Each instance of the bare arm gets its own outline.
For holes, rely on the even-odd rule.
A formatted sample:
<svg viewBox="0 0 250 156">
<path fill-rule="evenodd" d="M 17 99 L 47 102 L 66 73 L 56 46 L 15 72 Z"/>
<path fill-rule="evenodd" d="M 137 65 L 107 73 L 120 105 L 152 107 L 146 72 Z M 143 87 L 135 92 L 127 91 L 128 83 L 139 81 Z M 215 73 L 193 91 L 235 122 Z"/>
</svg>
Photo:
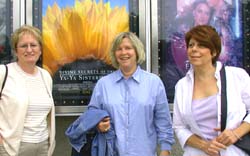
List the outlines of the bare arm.
<svg viewBox="0 0 250 156">
<path fill-rule="evenodd" d="M 3 144 L 2 137 L 0 133 L 0 144 Z"/>
<path fill-rule="evenodd" d="M 199 149 L 203 151 L 209 155 L 213 156 L 218 155 L 220 150 L 222 149 L 226 149 L 226 146 L 222 144 L 217 141 L 216 140 L 216 139 L 209 141 L 207 141 L 198 136 L 194 134 L 195 135 L 190 136 L 187 141 L 186 144 L 186 145 Z"/>
<path fill-rule="evenodd" d="M 247 134 L 248 133 L 250 133 L 250 124 L 246 122 L 243 122 L 239 127 L 233 130 L 236 135 L 240 138 Z"/>
<path fill-rule="evenodd" d="M 228 146 L 235 143 L 236 142 L 242 137 L 246 134 L 250 132 L 250 124 L 246 122 L 243 122 L 239 127 L 233 130 L 229 130 L 229 129 L 224 130 L 217 138 L 217 141 L 225 145 L 226 146 Z"/>
</svg>

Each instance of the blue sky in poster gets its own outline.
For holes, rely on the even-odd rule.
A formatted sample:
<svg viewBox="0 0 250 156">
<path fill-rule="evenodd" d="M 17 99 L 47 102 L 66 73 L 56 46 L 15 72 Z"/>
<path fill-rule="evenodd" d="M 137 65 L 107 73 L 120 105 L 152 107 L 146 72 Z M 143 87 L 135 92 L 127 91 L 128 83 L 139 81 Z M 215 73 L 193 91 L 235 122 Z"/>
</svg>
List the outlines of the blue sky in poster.
<svg viewBox="0 0 250 156">
<path fill-rule="evenodd" d="M 75 1 L 76 0 L 43 0 L 42 3 L 43 3 L 42 10 L 43 8 L 42 13 L 44 15 L 47 9 L 47 8 L 50 4 L 51 7 L 54 3 L 55 2 L 62 8 L 66 7 L 67 6 L 73 6 Z M 128 11 L 128 0 L 103 0 L 104 4 L 105 3 L 109 1 L 112 8 L 115 6 L 119 6 L 119 7 L 123 6 L 127 6 L 126 7 Z M 96 2 L 99 2 L 99 0 L 96 0 Z"/>
</svg>

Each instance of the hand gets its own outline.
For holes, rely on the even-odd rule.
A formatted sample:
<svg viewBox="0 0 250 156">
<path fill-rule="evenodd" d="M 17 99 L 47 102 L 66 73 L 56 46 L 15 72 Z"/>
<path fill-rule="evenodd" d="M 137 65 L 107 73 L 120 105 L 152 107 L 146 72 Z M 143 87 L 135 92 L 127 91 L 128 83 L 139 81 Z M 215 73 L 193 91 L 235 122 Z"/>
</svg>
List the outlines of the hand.
<svg viewBox="0 0 250 156">
<path fill-rule="evenodd" d="M 239 138 L 234 134 L 233 130 L 225 129 L 217 138 L 216 140 L 221 143 L 225 145 L 225 146 L 229 146 L 235 143 Z M 219 131 L 221 130 L 217 128 L 214 130 Z"/>
<path fill-rule="evenodd" d="M 105 117 L 104 119 L 103 117 L 103 120 L 99 122 L 98 126 L 97 124 L 97 128 L 100 132 L 104 132 L 103 133 L 108 131 L 110 128 L 110 118 L 109 117 Z"/>
<path fill-rule="evenodd" d="M 170 156 L 170 152 L 166 150 L 163 150 L 161 151 L 159 156 Z"/>
<path fill-rule="evenodd" d="M 3 139 L 0 133 L 0 144 L 3 144 Z"/>
<path fill-rule="evenodd" d="M 219 156 L 220 150 L 225 149 L 226 149 L 226 146 L 223 144 L 217 141 L 216 138 L 210 141 L 207 141 L 207 143 L 202 149 L 204 152 L 210 156 Z"/>
</svg>

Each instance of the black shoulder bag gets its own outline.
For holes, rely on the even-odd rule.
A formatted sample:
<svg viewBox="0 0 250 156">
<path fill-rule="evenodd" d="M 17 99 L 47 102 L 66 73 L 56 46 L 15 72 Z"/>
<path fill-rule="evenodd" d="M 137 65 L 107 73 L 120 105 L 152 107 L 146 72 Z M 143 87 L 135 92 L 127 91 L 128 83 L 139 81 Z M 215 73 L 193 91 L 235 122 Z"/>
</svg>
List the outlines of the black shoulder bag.
<svg viewBox="0 0 250 156">
<path fill-rule="evenodd" d="M 227 112 L 227 106 L 226 89 L 226 77 L 225 68 L 223 64 L 221 71 L 220 70 L 221 82 L 221 132 L 224 131 L 224 130 L 226 126 Z M 247 153 L 249 156 L 250 154 L 250 133 L 248 133 L 242 137 L 234 144 L 236 146 Z M 245 118 L 244 116 L 243 120 Z"/>
<path fill-rule="evenodd" d="M 5 66 L 6 70 L 4 78 L 1 89 L 0 94 L 0 98 L 1 100 L 2 91 L 5 85 L 5 83 L 7 78 L 8 72 L 8 68 L 6 64 Z"/>
</svg>

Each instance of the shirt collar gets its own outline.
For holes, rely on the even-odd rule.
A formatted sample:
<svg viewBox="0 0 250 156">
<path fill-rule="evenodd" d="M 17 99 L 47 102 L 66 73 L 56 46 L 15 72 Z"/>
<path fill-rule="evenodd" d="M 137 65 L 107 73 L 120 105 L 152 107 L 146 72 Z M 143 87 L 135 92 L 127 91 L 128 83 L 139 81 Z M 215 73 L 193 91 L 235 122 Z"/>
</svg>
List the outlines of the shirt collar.
<svg viewBox="0 0 250 156">
<path fill-rule="evenodd" d="M 215 78 L 218 79 L 219 75 L 220 75 L 220 71 L 222 67 L 222 63 L 219 61 L 217 61 L 216 64 Z M 191 64 L 189 71 L 187 72 L 187 76 L 192 79 L 193 79 L 194 73 L 193 75 L 194 71 L 192 67 L 192 66 Z"/>
<path fill-rule="evenodd" d="M 142 70 L 140 66 L 137 66 L 137 68 L 135 72 L 134 72 L 130 78 L 134 79 L 135 81 L 139 83 L 140 81 L 140 74 L 141 70 Z M 123 79 L 124 79 L 124 77 L 122 72 L 119 68 L 116 72 L 116 77 L 115 81 L 118 82 Z"/>
<path fill-rule="evenodd" d="M 218 80 L 218 79 L 220 76 L 220 71 L 222 67 L 222 63 L 218 61 L 216 63 L 216 67 L 215 76 L 217 80 Z"/>
</svg>

